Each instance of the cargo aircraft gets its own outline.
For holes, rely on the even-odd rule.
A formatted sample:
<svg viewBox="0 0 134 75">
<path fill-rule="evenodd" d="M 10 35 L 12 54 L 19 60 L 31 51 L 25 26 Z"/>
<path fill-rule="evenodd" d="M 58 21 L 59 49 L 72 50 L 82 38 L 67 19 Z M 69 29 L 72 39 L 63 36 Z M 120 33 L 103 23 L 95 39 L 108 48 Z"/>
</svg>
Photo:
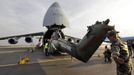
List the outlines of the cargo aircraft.
<svg viewBox="0 0 134 75">
<path fill-rule="evenodd" d="M 88 30 L 84 37 L 81 39 L 66 35 L 62 32 L 62 29 L 66 28 L 69 24 L 69 23 L 60 6 L 57 2 L 54 2 L 48 9 L 46 13 L 44 18 L 43 25 L 44 26 L 48 29 L 46 30 L 48 31 L 44 32 L 31 33 L 29 34 L 18 35 L 3 37 L 1 37 L 0 40 L 3 40 L 8 39 L 8 42 L 11 44 L 17 44 L 20 37 L 25 37 L 25 41 L 28 43 L 32 43 L 33 39 L 31 38 L 35 36 L 40 36 L 44 37 L 42 39 L 43 46 L 46 42 L 48 39 L 51 44 L 51 49 L 53 50 L 57 50 L 63 52 L 65 52 L 76 58 L 81 61 L 86 62 L 87 62 L 97 49 L 105 39 L 106 37 L 107 32 L 114 29 L 114 26 L 110 26 L 107 24 L 111 21 L 108 19 L 102 22 L 96 21 L 96 23 L 90 26 L 87 26 L 87 30 Z M 57 35 L 58 35 L 58 39 L 52 39 L 52 37 L 54 33 Z M 75 42 L 70 42 L 69 38 L 70 39 L 71 39 Z M 79 41 L 79 43 L 75 43 Z M 41 39 L 40 37 L 39 42 Z M 59 34 L 56 34 L 57 33 Z"/>
</svg>

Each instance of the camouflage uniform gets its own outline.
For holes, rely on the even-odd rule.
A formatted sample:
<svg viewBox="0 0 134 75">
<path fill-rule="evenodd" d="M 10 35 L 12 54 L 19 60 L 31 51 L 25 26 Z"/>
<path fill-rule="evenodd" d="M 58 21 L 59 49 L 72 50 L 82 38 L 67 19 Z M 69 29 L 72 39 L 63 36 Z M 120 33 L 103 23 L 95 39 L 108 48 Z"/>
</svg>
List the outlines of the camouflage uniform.
<svg viewBox="0 0 134 75">
<path fill-rule="evenodd" d="M 118 41 L 114 42 L 112 42 L 111 47 L 112 52 L 112 56 L 114 59 L 116 63 L 117 67 L 117 75 L 131 75 L 132 67 L 132 63 L 131 59 L 129 55 L 130 55 L 128 49 L 127 44 L 124 42 L 119 38 L 118 37 Z M 124 62 L 122 63 L 118 62 L 120 61 L 119 58 L 123 59 Z"/>
</svg>

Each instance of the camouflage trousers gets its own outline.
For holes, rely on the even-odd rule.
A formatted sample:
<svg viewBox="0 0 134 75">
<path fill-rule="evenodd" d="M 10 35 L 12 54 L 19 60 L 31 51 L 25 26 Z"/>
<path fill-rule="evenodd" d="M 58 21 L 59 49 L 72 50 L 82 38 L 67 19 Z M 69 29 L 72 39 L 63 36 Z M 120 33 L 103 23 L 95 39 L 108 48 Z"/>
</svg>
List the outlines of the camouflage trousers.
<svg viewBox="0 0 134 75">
<path fill-rule="evenodd" d="M 125 73 L 123 73 L 119 71 L 117 71 L 117 75 L 132 75 L 132 73 L 131 72 Z"/>
<path fill-rule="evenodd" d="M 121 64 L 117 64 L 117 75 L 132 75 L 132 64 L 128 62 L 129 63 Z"/>
</svg>

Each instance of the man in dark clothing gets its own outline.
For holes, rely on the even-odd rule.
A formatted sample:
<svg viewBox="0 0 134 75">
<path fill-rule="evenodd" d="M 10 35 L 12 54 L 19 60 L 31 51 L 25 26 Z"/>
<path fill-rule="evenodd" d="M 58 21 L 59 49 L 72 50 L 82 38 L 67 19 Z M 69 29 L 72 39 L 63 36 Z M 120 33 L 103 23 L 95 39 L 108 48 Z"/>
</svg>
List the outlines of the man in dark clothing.
<svg viewBox="0 0 134 75">
<path fill-rule="evenodd" d="M 127 44 L 130 55 L 131 57 L 133 54 L 132 43 L 132 42 L 133 41 L 129 40 L 128 39 Z"/>
<path fill-rule="evenodd" d="M 103 54 L 104 54 L 104 62 L 107 63 L 112 63 L 111 54 L 111 50 L 106 47 L 108 46 L 105 46 L 105 50 Z"/>
<path fill-rule="evenodd" d="M 134 41 L 133 40 L 131 45 L 132 47 L 132 56 L 134 59 Z"/>
</svg>

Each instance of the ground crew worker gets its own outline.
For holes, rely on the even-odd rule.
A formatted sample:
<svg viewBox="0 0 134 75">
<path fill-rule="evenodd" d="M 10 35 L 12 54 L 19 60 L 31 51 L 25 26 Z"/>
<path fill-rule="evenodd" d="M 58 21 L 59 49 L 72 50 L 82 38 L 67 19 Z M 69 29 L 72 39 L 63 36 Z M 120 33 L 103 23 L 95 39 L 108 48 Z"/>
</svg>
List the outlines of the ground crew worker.
<svg viewBox="0 0 134 75">
<path fill-rule="evenodd" d="M 121 39 L 118 35 L 117 33 L 119 33 L 117 31 L 113 30 L 111 31 L 109 31 L 107 35 L 108 39 L 110 40 L 112 44 L 111 43 L 112 56 L 115 62 L 116 62 L 117 70 L 117 75 L 133 75 L 131 74 L 132 70 L 132 63 L 131 59 L 129 55 L 128 46 L 127 48 L 127 43 L 122 40 Z"/>
<path fill-rule="evenodd" d="M 47 41 L 44 46 L 44 51 L 46 56 L 48 56 L 49 55 L 48 48 L 49 45 Z"/>
<path fill-rule="evenodd" d="M 18 64 L 26 64 L 30 61 L 29 60 L 28 56 L 26 56 L 22 57 L 19 61 Z"/>
</svg>

